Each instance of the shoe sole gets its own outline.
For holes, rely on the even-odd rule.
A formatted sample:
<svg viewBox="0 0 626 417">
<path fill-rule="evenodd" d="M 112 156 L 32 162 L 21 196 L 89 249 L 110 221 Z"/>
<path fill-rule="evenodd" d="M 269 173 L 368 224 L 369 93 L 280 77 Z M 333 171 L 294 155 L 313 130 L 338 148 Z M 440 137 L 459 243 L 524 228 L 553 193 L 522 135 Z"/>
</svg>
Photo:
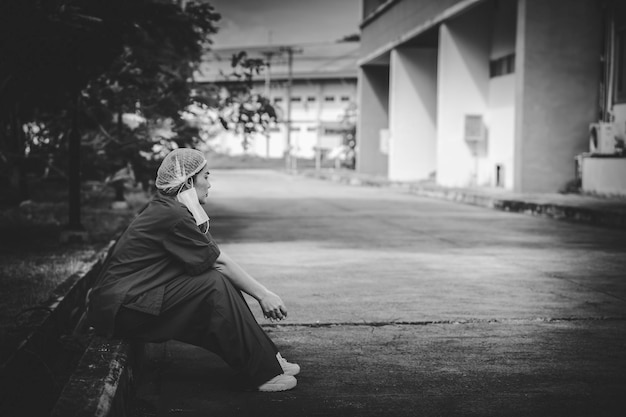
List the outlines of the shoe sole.
<svg viewBox="0 0 626 417">
<path fill-rule="evenodd" d="M 277 383 L 269 384 L 265 384 L 258 388 L 258 392 L 280 392 L 290 390 L 296 387 L 297 383 L 296 379 L 294 378 L 291 380 Z"/>
</svg>

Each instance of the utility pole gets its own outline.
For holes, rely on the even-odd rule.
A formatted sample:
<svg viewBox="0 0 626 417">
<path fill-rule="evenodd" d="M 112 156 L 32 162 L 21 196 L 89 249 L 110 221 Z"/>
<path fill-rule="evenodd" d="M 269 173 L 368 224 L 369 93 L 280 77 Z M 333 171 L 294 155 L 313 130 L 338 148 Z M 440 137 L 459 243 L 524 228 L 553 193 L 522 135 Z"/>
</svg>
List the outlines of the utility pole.
<svg viewBox="0 0 626 417">
<path fill-rule="evenodd" d="M 286 129 L 287 141 L 286 139 L 287 147 L 287 155 L 286 160 L 287 170 L 292 169 L 292 154 L 291 131 L 291 109 L 292 87 L 293 56 L 293 49 L 289 47 L 290 48 L 286 48 L 288 55 L 288 69 L 287 92 L 287 101 L 286 106 L 287 112 Z"/>
<path fill-rule="evenodd" d="M 272 56 L 276 53 L 273 51 L 266 51 L 262 53 L 265 57 L 266 70 L 265 73 L 265 86 L 264 93 L 265 97 L 269 99 L 270 94 L 271 72 L 271 62 Z"/>
<path fill-rule="evenodd" d="M 320 171 L 321 169 L 322 150 L 321 149 L 321 137 L 323 132 L 323 128 L 321 119 L 322 107 L 322 88 L 321 84 L 318 84 L 316 94 L 317 98 L 316 103 L 317 107 L 316 111 L 317 133 L 316 144 L 315 161 L 315 165 L 316 171 Z"/>
<path fill-rule="evenodd" d="M 297 50 L 290 46 L 280 48 L 281 52 L 286 52 L 288 56 L 288 69 L 287 90 L 286 123 L 286 145 L 287 149 L 286 158 L 286 169 L 297 169 L 297 156 L 292 158 L 291 128 L 291 99 L 292 89 L 293 67 L 293 54 L 302 52 L 301 48 Z"/>
<path fill-rule="evenodd" d="M 271 100 L 270 96 L 271 90 L 271 59 L 275 52 L 273 51 L 266 51 L 262 53 L 265 57 L 266 68 L 265 73 L 265 84 L 264 95 L 269 102 Z M 266 141 L 266 157 L 269 158 L 270 156 L 270 134 L 267 130 L 265 133 Z"/>
</svg>

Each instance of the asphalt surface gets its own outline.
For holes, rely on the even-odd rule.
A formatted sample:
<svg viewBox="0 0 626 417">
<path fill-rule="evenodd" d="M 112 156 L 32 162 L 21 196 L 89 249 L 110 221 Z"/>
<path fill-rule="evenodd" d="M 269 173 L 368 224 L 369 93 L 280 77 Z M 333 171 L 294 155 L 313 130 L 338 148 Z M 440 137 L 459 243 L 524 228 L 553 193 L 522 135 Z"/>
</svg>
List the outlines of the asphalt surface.
<svg viewBox="0 0 626 417">
<path fill-rule="evenodd" d="M 151 344 L 138 389 L 137 416 L 626 416 L 626 231 L 541 218 L 416 196 L 402 189 L 359 187 L 268 171 L 212 171 L 209 211 L 212 233 L 222 248 L 260 281 L 282 297 L 290 311 L 288 319 L 278 324 L 263 319 L 258 305 L 251 300 L 252 309 L 286 358 L 301 365 L 297 389 L 282 393 L 247 392 L 236 389 L 236 376 L 216 355 L 179 343 Z"/>
</svg>

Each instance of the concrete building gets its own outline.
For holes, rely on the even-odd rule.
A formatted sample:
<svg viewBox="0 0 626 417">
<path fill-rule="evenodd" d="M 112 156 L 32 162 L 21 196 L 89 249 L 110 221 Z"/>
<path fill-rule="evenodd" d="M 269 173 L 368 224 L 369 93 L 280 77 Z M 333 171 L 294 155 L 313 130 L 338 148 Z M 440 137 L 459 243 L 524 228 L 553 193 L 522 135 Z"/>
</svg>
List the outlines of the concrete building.
<svg viewBox="0 0 626 417">
<path fill-rule="evenodd" d="M 196 78 L 199 82 L 224 83 L 227 79 L 226 75 L 231 72 L 230 59 L 232 55 L 244 50 L 249 58 L 260 59 L 269 65 L 252 81 L 252 92 L 264 95 L 270 99 L 278 114 L 278 123 L 273 125 L 268 136 L 261 134 L 254 134 L 246 153 L 264 157 L 281 158 L 289 148 L 293 156 L 312 159 L 342 145 L 346 125 L 345 118 L 356 107 L 358 42 L 345 42 L 282 47 L 268 45 L 256 47 L 217 49 L 209 52 Z M 221 151 L 231 154 L 243 154 L 242 137 L 232 131 L 220 130 L 213 142 Z M 288 136 L 286 127 L 289 118 L 291 129 Z"/>
<path fill-rule="evenodd" d="M 357 172 L 387 176 L 393 180 L 419 180 L 435 177 L 438 184 L 451 187 L 486 186 L 521 192 L 556 192 L 575 180 L 582 169 L 583 189 L 599 193 L 626 194 L 626 156 L 618 148 L 626 137 L 626 47 L 624 2 L 605 0 L 363 0 L 363 19 L 361 23 L 361 53 L 359 61 L 359 111 Z M 602 153 L 590 146 L 590 124 L 597 122 L 610 125 L 610 149 Z"/>
</svg>

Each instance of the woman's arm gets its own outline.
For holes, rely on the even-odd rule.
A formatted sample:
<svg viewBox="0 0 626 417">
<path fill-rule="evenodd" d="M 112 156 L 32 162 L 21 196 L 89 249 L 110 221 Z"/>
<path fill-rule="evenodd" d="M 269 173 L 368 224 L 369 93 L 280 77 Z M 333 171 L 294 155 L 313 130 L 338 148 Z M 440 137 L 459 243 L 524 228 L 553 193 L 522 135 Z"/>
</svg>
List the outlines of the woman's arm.
<svg viewBox="0 0 626 417">
<path fill-rule="evenodd" d="M 256 299 L 259 303 L 264 314 L 267 318 L 281 320 L 287 317 L 287 311 L 283 302 L 279 296 L 269 290 L 256 280 L 223 251 L 222 250 L 213 267 L 224 275 L 233 283 L 235 287 Z"/>
</svg>

